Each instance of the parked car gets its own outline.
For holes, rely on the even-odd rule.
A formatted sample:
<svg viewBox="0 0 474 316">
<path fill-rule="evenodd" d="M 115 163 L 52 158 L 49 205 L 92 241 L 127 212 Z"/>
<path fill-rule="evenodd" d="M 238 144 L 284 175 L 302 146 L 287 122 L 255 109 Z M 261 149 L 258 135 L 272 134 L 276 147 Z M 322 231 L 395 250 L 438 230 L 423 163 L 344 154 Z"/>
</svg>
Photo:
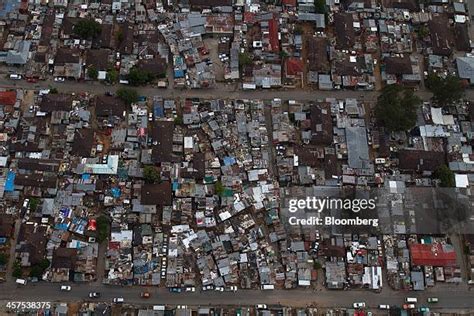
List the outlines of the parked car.
<svg viewBox="0 0 474 316">
<path fill-rule="evenodd" d="M 235 292 L 238 290 L 238 287 L 234 285 L 232 287 L 231 285 L 228 289 L 228 291 Z"/>
<path fill-rule="evenodd" d="M 427 300 L 428 303 L 438 303 L 438 301 L 439 301 L 437 297 L 429 297 Z"/>
<path fill-rule="evenodd" d="M 100 293 L 96 292 L 90 292 L 89 294 L 89 298 L 98 298 L 100 297 Z"/>
<path fill-rule="evenodd" d="M 25 285 L 27 284 L 27 280 L 26 279 L 22 279 L 18 278 L 17 280 L 16 278 L 16 283 L 21 285 Z"/>
<path fill-rule="evenodd" d="M 195 287 L 186 287 L 186 290 L 184 291 L 189 292 L 195 292 Z"/>
<path fill-rule="evenodd" d="M 203 286 L 202 291 L 212 290 L 214 288 L 213 285 L 205 285 L 207 286 Z"/>
<path fill-rule="evenodd" d="M 387 305 L 381 304 L 383 305 L 379 305 L 379 309 L 388 310 L 391 308 L 389 307 L 391 306 Z"/>
<path fill-rule="evenodd" d="M 115 303 L 119 304 L 124 303 L 124 298 L 122 297 L 117 297 L 112 299 L 113 303 Z"/>
<path fill-rule="evenodd" d="M 415 304 L 403 304 L 403 309 L 407 310 L 409 309 L 413 309 L 415 308 Z"/>
<path fill-rule="evenodd" d="M 366 307 L 366 303 L 364 302 L 355 302 L 354 304 L 353 302 L 353 307 L 356 308 L 364 308 Z"/>
<path fill-rule="evenodd" d="M 267 305 L 265 304 L 257 304 L 256 307 L 258 309 L 267 309 Z"/>
<path fill-rule="evenodd" d="M 63 291 L 71 291 L 71 286 L 67 285 L 61 285 L 60 290 Z"/>
<path fill-rule="evenodd" d="M 61 77 L 55 77 L 54 80 L 54 82 L 64 82 L 65 80 L 65 78 Z"/>
<path fill-rule="evenodd" d="M 172 293 L 181 293 L 182 291 L 182 289 L 178 287 L 171 287 L 173 288 L 169 288 L 169 291 Z"/>
<path fill-rule="evenodd" d="M 222 292 L 224 291 L 224 287 L 217 287 L 216 286 L 215 291 Z"/>
</svg>

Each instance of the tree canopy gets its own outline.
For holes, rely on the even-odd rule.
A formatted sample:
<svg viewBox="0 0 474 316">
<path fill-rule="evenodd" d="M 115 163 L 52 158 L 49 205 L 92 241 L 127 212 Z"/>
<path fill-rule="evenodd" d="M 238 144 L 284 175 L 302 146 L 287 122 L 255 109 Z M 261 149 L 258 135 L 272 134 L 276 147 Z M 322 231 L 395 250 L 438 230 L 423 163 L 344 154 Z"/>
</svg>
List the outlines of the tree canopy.
<svg viewBox="0 0 474 316">
<path fill-rule="evenodd" d="M 437 169 L 434 173 L 433 176 L 436 178 L 440 180 L 440 186 L 443 187 L 454 187 L 455 185 L 455 176 L 453 171 L 449 169 L 449 167 L 445 165 L 443 165 Z"/>
<path fill-rule="evenodd" d="M 156 76 L 152 73 L 148 71 L 134 67 L 130 71 L 127 78 L 130 84 L 135 86 L 144 85 L 154 80 Z"/>
<path fill-rule="evenodd" d="M 416 96 L 413 91 L 402 86 L 398 85 L 388 85 L 383 89 L 381 94 L 378 98 L 375 113 L 378 120 L 388 131 L 405 131 L 410 129 L 416 125 L 416 114 L 417 106 L 421 103 L 421 99 Z"/>
<path fill-rule="evenodd" d="M 117 82 L 119 77 L 119 73 L 114 69 L 109 69 L 107 72 L 106 76 L 106 80 L 110 83 L 115 83 Z"/>
<path fill-rule="evenodd" d="M 426 81 L 426 85 L 433 93 L 433 99 L 438 105 L 442 106 L 449 105 L 457 101 L 462 98 L 464 93 L 464 89 L 462 84 L 460 80 L 455 76 L 450 75 L 445 78 L 441 78 L 441 77 L 431 72 Z"/>
<path fill-rule="evenodd" d="M 155 183 L 160 182 L 161 178 L 160 173 L 154 166 L 144 166 L 143 171 L 143 175 L 146 183 Z"/>
<path fill-rule="evenodd" d="M 136 90 L 127 88 L 119 88 L 116 93 L 118 97 L 119 98 L 129 105 L 138 101 L 138 94 Z"/>
<path fill-rule="evenodd" d="M 251 55 L 249 53 L 245 52 L 241 53 L 239 53 L 239 64 L 242 66 L 246 66 L 251 65 L 253 61 Z"/>
<path fill-rule="evenodd" d="M 106 216 L 102 215 L 98 217 L 96 221 L 97 225 L 97 240 L 100 244 L 101 243 L 106 240 L 109 236 L 109 229 L 110 223 L 109 219 Z"/>
<path fill-rule="evenodd" d="M 92 67 L 89 67 L 87 71 L 87 75 L 89 78 L 94 80 L 98 78 L 98 71 L 94 66 L 90 66 Z"/>
<path fill-rule="evenodd" d="M 95 20 L 89 19 L 81 19 L 74 27 L 74 33 L 76 34 L 83 39 L 90 39 L 94 38 L 100 34 L 101 30 L 101 25 L 97 22 Z"/>
<path fill-rule="evenodd" d="M 50 261 L 47 259 L 43 259 L 40 263 L 32 266 L 30 272 L 30 276 L 33 277 L 41 278 L 44 272 L 50 265 Z"/>
<path fill-rule="evenodd" d="M 7 264 L 8 260 L 8 258 L 6 254 L 4 253 L 0 253 L 0 265 L 4 265 Z"/>
</svg>

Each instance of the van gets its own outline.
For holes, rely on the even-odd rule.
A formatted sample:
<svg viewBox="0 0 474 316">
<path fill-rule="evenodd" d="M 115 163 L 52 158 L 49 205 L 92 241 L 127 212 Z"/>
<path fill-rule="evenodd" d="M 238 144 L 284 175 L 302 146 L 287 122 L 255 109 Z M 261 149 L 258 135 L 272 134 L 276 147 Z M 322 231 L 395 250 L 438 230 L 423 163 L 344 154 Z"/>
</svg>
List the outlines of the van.
<svg viewBox="0 0 474 316">
<path fill-rule="evenodd" d="M 165 306 L 163 305 L 154 305 L 153 308 L 154 311 L 165 311 Z"/>
<path fill-rule="evenodd" d="M 405 302 L 410 303 L 417 303 L 417 298 L 407 297 L 405 301 Z"/>
<path fill-rule="evenodd" d="M 24 279 L 22 279 L 18 278 L 20 279 L 16 279 L 16 283 L 22 285 L 26 285 L 27 283 L 28 282 Z"/>
</svg>

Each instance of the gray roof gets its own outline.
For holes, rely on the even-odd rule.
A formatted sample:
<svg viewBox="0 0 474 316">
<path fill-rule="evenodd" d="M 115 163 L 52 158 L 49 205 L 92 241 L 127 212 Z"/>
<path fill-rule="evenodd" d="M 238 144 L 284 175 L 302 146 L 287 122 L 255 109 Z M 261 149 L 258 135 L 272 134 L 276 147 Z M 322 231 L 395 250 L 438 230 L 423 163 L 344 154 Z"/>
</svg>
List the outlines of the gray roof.
<svg viewBox="0 0 474 316">
<path fill-rule="evenodd" d="M 8 51 L 8 53 L 6 59 L 6 63 L 9 64 L 17 64 L 21 65 L 25 64 L 28 60 L 30 47 L 31 45 L 31 41 L 22 41 L 15 45 L 15 49 L 13 50 Z"/>
<path fill-rule="evenodd" d="M 368 167 L 369 159 L 368 145 L 367 141 L 366 130 L 364 127 L 346 127 L 346 136 L 348 151 L 348 163 L 350 168 L 364 169 Z"/>
<path fill-rule="evenodd" d="M 459 57 L 456 59 L 458 72 L 460 78 L 469 80 L 471 84 L 474 83 L 474 57 L 471 57 L 468 56 L 464 57 Z"/>
</svg>

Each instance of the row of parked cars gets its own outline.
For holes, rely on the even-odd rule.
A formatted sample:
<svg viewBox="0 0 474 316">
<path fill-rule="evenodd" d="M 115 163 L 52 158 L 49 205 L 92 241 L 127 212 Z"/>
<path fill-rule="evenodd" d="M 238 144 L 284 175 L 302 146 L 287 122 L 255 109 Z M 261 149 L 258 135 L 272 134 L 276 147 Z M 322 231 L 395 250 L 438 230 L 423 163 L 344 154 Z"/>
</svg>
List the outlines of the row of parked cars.
<svg viewBox="0 0 474 316">
<path fill-rule="evenodd" d="M 417 300 L 419 299 L 411 297 L 407 297 L 404 304 L 402 305 L 403 309 L 408 310 L 417 308 L 415 304 L 419 301 Z M 353 303 L 353 308 L 358 309 L 362 309 L 366 308 L 366 303 L 364 302 L 357 302 Z M 438 303 L 438 300 L 439 301 L 437 297 L 431 297 L 427 298 L 427 303 Z M 378 308 L 384 310 L 390 310 L 391 306 L 386 304 L 382 304 L 378 306 Z M 424 307 L 420 307 L 419 310 L 421 312 L 428 312 L 430 308 Z"/>
</svg>

